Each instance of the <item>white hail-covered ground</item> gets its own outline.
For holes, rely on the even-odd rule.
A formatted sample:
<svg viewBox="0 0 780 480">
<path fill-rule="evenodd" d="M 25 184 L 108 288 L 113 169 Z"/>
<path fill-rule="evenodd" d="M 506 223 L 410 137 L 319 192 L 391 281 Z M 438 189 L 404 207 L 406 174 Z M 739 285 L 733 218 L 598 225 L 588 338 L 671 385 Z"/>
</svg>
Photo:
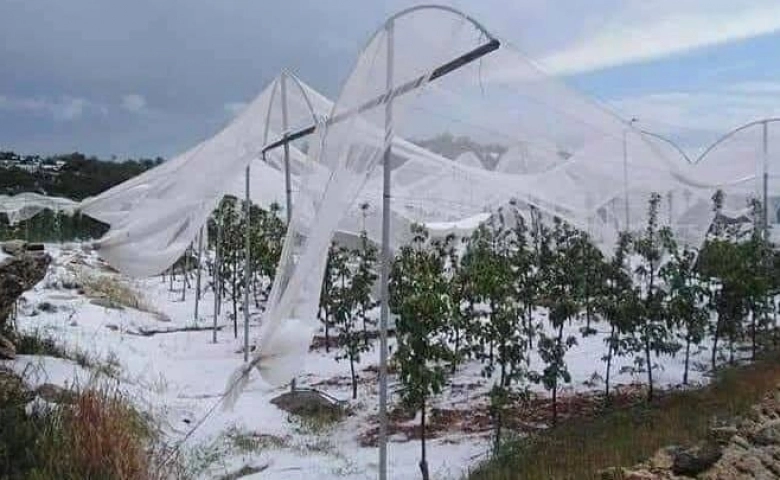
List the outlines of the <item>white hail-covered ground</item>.
<svg viewBox="0 0 780 480">
<path fill-rule="evenodd" d="M 300 386 L 314 386 L 335 397 L 349 402 L 355 414 L 328 430 L 314 430 L 296 421 L 269 401 L 286 389 L 269 389 L 256 375 L 231 412 L 218 408 L 206 416 L 220 398 L 228 378 L 242 362 L 242 338 L 235 339 L 228 316 L 231 306 L 224 304 L 217 344 L 212 343 L 212 331 L 200 331 L 138 335 L 143 330 L 212 325 L 212 292 L 205 292 L 198 319 L 193 318 L 195 290 L 186 291 L 186 301 L 181 301 L 181 284 L 178 280 L 172 292 L 161 278 L 138 280 L 118 278 L 133 287 L 159 315 L 126 308 L 121 310 L 99 307 L 86 297 L 61 287 L 63 280 L 72 279 L 78 270 L 89 275 L 117 275 L 103 270 L 97 257 L 72 249 L 48 246 L 55 260 L 46 278 L 24 296 L 25 302 L 18 319 L 19 330 L 52 338 L 67 349 L 84 353 L 96 362 L 115 365 L 117 384 L 138 406 L 158 419 L 169 442 L 176 445 L 202 418 L 207 417 L 180 448 L 185 459 L 193 464 L 214 462 L 201 472 L 201 478 L 215 478 L 248 465 L 268 468 L 246 479 L 376 479 L 377 449 L 361 447 L 357 436 L 374 426 L 372 419 L 377 410 L 377 387 L 374 374 L 363 370 L 378 363 L 378 348 L 365 355 L 359 369 L 364 380 L 359 386 L 358 399 L 352 402 L 348 361 L 335 362 L 334 352 L 314 351 L 301 360 L 307 373 L 297 380 Z M 484 458 L 489 445 L 487 432 L 469 435 L 454 432 L 430 442 L 428 452 L 432 479 L 460 478 L 466 470 Z M 87 385 L 96 373 L 67 360 L 37 356 L 21 356 L 12 365 L 33 384 Z M 435 401 L 438 407 L 470 409 L 484 402 L 489 383 L 481 377 L 479 363 L 463 365 L 450 381 L 452 385 Z M 603 376 L 604 333 L 582 339 L 565 357 L 573 379 L 569 391 L 586 391 L 595 371 Z M 417 478 L 418 474 L 419 442 L 395 435 L 389 446 L 389 478 Z M 659 386 L 678 385 L 682 379 L 682 357 L 658 357 L 657 362 L 663 366 L 655 373 Z M 226 440 L 231 431 L 274 439 L 255 451 L 241 452 Z M 625 384 L 641 381 L 645 378 L 616 373 L 633 360 L 619 357 L 613 369 L 615 382 Z M 692 382 L 707 381 L 699 370 L 691 371 Z M 57 309 L 47 313 L 39 307 L 45 301 Z M 706 351 L 693 359 L 702 363 L 708 358 Z M 539 357 L 533 359 L 533 368 L 541 369 Z M 579 335 L 576 323 L 567 333 Z M 395 380 L 391 378 L 390 391 L 398 388 Z"/>
</svg>

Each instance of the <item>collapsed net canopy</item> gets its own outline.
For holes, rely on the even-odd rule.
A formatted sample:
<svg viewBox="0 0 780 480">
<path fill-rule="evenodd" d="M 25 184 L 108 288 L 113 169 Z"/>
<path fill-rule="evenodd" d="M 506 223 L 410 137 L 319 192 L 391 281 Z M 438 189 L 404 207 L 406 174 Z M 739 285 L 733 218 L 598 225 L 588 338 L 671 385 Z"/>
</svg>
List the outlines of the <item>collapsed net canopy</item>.
<svg viewBox="0 0 780 480">
<path fill-rule="evenodd" d="M 391 138 L 391 240 L 395 245 L 406 240 L 410 222 L 419 222 L 442 231 L 468 231 L 491 212 L 511 202 L 526 215 L 533 209 L 563 219 L 589 233 L 596 245 L 609 254 L 620 231 L 642 229 L 647 221 L 648 201 L 652 193 L 659 193 L 663 199 L 659 214 L 660 225 L 671 227 L 680 242 L 698 246 L 714 218 L 710 200 L 717 188 L 745 188 L 755 184 L 756 174 L 724 161 L 724 168 L 688 164 L 680 153 L 644 136 L 629 123 L 547 75 L 509 43 L 502 41 L 499 49 L 441 76 L 442 67 L 490 43 L 493 39 L 478 23 L 452 9 L 439 7 L 412 8 L 390 19 L 372 38 L 358 59 L 327 121 L 318 127 L 311 169 L 301 177 L 301 187 L 260 336 L 256 362 L 265 378 L 275 384 L 289 380 L 300 367 L 299 361 L 318 325 L 316 314 L 328 247 L 335 231 L 360 221 L 372 239 L 381 240 L 382 158 Z"/>
<path fill-rule="evenodd" d="M 32 192 L 26 192 L 11 196 L 5 195 L 0 195 L 0 213 L 4 213 L 7 217 L 10 225 L 15 225 L 20 222 L 30 219 L 42 211 L 47 209 L 56 212 L 62 212 L 69 215 L 73 213 L 77 205 L 76 202 L 68 198 L 47 196 Z"/>
<path fill-rule="evenodd" d="M 107 261 L 129 275 L 148 276 L 164 271 L 184 252 L 224 195 L 244 196 L 244 171 L 252 160 L 259 160 L 262 149 L 270 138 L 278 138 L 287 130 L 310 124 L 329 110 L 331 104 L 323 97 L 299 82 L 291 74 L 283 73 L 264 90 L 221 132 L 186 152 L 136 178 L 115 187 L 97 197 L 85 200 L 80 207 L 82 212 L 110 224 L 112 228 L 95 246 Z M 279 169 L 284 155 L 281 149 L 268 153 L 265 160 L 252 162 L 252 199 L 265 207 L 274 202 L 284 204 L 284 178 Z M 295 144 L 289 150 L 291 170 L 297 173 L 307 168 L 308 158 Z"/>
</svg>

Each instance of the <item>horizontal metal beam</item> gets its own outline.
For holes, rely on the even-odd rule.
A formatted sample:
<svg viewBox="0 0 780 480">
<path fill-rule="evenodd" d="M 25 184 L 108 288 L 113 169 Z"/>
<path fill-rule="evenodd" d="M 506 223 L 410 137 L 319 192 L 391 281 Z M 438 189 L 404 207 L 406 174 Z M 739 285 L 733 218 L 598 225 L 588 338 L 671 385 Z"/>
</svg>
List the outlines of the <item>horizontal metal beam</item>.
<svg viewBox="0 0 780 480">
<path fill-rule="evenodd" d="M 408 93 L 422 86 L 426 80 L 432 81 L 444 76 L 500 48 L 500 42 L 494 38 L 490 41 L 451 61 L 438 67 L 430 75 L 422 75 L 395 88 L 391 91 L 370 100 L 362 105 L 329 118 L 325 122 L 328 126 L 345 120 L 353 116 L 385 104 L 391 99 Z M 296 131 L 288 133 L 282 138 L 263 147 L 262 154 L 314 133 L 316 129 L 316 124 Z"/>
</svg>

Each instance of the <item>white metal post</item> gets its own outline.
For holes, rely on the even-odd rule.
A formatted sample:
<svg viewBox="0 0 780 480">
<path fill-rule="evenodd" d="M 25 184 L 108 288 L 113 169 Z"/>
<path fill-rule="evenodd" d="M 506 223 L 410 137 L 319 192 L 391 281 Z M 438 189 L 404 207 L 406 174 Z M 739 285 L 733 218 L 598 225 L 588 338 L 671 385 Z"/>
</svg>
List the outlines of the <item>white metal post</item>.
<svg viewBox="0 0 780 480">
<path fill-rule="evenodd" d="M 181 300 L 183 303 L 186 299 L 187 279 L 189 267 L 189 261 L 191 249 L 191 244 L 185 249 L 184 256 L 184 261 L 182 265 L 182 295 Z"/>
<path fill-rule="evenodd" d="M 628 196 L 629 192 L 628 187 L 628 168 L 627 161 L 628 163 L 627 143 L 627 130 L 623 130 L 623 164 L 624 196 L 625 218 L 625 225 L 624 229 L 627 233 L 630 228 L 629 200 Z"/>
<path fill-rule="evenodd" d="M 292 198 L 289 144 L 286 140 L 283 145 L 284 159 L 286 202 L 286 211 L 287 225 L 289 225 L 292 217 Z M 287 74 L 281 76 L 282 119 L 283 139 L 287 138 L 288 121 L 287 92 L 286 86 L 287 82 Z"/>
<path fill-rule="evenodd" d="M 764 121 L 763 124 L 763 200 L 763 214 L 764 240 L 768 242 L 769 240 L 769 214 L 768 191 L 768 185 L 769 169 L 768 164 L 769 160 L 768 155 L 768 121 Z"/>
<path fill-rule="evenodd" d="M 196 283 L 196 290 L 195 303 L 194 316 L 196 323 L 199 315 L 199 303 L 201 296 L 201 284 L 202 270 L 203 238 L 204 230 L 201 226 L 198 236 L 197 272 Z"/>
<path fill-rule="evenodd" d="M 382 247 L 381 282 L 380 337 L 379 399 L 379 480 L 387 480 L 387 392 L 388 380 L 387 376 L 388 344 L 389 286 L 390 261 L 391 262 L 389 245 L 390 231 L 391 165 L 393 130 L 393 97 L 387 100 L 385 111 L 385 128 L 383 172 Z M 392 92 L 393 86 L 394 46 L 394 24 L 392 20 L 386 26 L 387 49 L 386 86 L 387 92 Z"/>
<path fill-rule="evenodd" d="M 250 165 L 246 166 L 246 175 L 245 192 L 246 196 L 245 211 L 245 256 L 244 287 L 244 361 L 247 362 L 249 357 L 249 299 L 250 281 L 251 273 L 250 269 L 251 253 L 251 211 L 250 188 Z"/>
</svg>

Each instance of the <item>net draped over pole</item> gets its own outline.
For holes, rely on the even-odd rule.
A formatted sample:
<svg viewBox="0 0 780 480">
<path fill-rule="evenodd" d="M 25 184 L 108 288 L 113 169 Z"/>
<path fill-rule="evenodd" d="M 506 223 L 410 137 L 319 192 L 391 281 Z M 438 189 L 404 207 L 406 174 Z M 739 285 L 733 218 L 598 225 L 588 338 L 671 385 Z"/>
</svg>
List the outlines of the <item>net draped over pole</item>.
<svg viewBox="0 0 780 480">
<path fill-rule="evenodd" d="M 82 204 L 82 212 L 108 220 L 113 229 L 95 245 L 106 260 L 130 275 L 153 275 L 167 268 L 190 243 L 225 193 L 241 198 L 246 186 L 252 201 L 264 209 L 274 202 L 286 204 L 288 231 L 252 358 L 231 379 L 227 404 L 236 399 L 255 366 L 265 382 L 281 386 L 305 368 L 302 360 L 318 327 L 317 312 L 328 249 L 335 232 L 357 233 L 364 229 L 370 239 L 383 245 L 381 290 L 386 298 L 386 269 L 391 251 L 409 240 L 409 225 L 421 222 L 434 235 L 467 234 L 498 209 L 511 203 L 526 219 L 556 216 L 588 232 L 595 245 L 609 255 L 621 231 L 640 231 L 647 222 L 647 201 L 654 192 L 668 200 L 661 226 L 669 226 L 681 243 L 697 246 L 702 242 L 713 219 L 711 197 L 718 188 L 727 192 L 725 214 L 738 215 L 746 210 L 746 199 L 764 189 L 769 223 L 775 223 L 773 191 L 777 191 L 771 121 L 740 130 L 714 145 L 701 162 L 686 162 L 681 150 L 668 145 L 548 75 L 509 42 L 496 39 L 470 17 L 447 7 L 415 7 L 391 18 L 368 40 L 335 102 L 331 102 L 286 72 L 276 79 L 222 132 L 161 166 Z M 243 173 L 253 161 L 248 185 Z M 383 330 L 388 313 L 383 305 Z"/>
</svg>

